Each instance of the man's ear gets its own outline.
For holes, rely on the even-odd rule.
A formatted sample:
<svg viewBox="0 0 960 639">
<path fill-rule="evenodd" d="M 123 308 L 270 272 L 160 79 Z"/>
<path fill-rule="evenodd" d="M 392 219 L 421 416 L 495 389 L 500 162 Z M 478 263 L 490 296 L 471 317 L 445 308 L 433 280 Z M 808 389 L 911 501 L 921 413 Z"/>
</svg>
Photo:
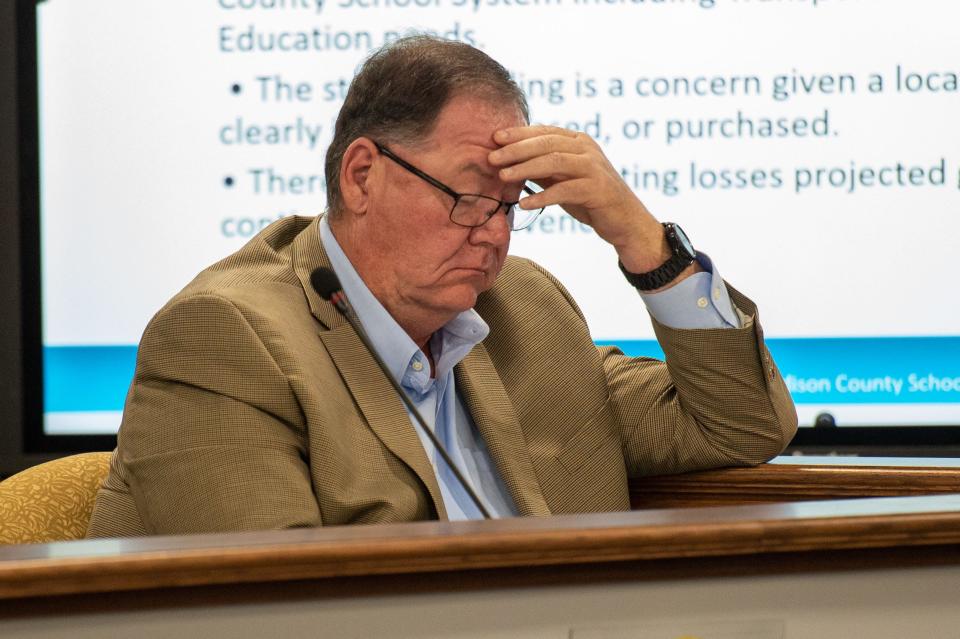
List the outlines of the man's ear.
<svg viewBox="0 0 960 639">
<path fill-rule="evenodd" d="M 370 139 L 361 137 L 352 142 L 346 150 L 341 161 L 341 168 L 339 178 L 342 197 L 345 210 L 357 215 L 364 215 L 367 211 L 369 200 L 369 190 L 371 186 L 370 175 L 372 164 L 377 155 L 376 147 Z"/>
</svg>

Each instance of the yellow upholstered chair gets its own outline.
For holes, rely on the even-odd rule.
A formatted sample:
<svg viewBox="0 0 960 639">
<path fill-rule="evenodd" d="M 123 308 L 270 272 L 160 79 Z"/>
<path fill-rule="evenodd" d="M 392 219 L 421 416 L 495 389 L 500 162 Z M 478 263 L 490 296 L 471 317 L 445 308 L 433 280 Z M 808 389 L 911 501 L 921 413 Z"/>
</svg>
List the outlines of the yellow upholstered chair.
<svg viewBox="0 0 960 639">
<path fill-rule="evenodd" d="M 79 539 L 83 538 L 88 526 L 97 492 L 108 471 L 111 452 L 97 452 L 73 455 L 29 468 L 0 482 L 0 544 L 41 543 Z"/>
</svg>

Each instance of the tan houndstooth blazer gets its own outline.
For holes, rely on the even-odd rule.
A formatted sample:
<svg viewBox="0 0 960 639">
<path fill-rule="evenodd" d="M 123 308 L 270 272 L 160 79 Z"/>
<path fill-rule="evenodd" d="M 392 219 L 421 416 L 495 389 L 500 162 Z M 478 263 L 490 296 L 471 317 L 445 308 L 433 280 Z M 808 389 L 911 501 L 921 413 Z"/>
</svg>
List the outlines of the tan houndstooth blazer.
<svg viewBox="0 0 960 639">
<path fill-rule="evenodd" d="M 311 270 L 329 264 L 318 238 L 316 219 L 290 217 L 273 224 L 235 254 L 204 271 L 153 318 L 143 336 L 110 474 L 98 496 L 89 536 L 109 536 L 243 530 L 446 518 L 435 475 L 403 406 L 351 328 L 309 285 Z M 596 348 L 575 302 L 553 278 L 530 261 L 509 257 L 495 286 L 479 298 L 476 309 L 491 327 L 490 335 L 455 368 L 456 383 L 520 512 L 526 516 L 628 509 L 627 477 L 761 462 L 780 452 L 795 431 L 797 413 L 763 342 L 758 321 L 738 330 L 677 330 L 654 325 L 668 362 L 627 358 L 613 348 Z M 734 304 L 755 319 L 754 304 L 731 288 Z"/>
</svg>

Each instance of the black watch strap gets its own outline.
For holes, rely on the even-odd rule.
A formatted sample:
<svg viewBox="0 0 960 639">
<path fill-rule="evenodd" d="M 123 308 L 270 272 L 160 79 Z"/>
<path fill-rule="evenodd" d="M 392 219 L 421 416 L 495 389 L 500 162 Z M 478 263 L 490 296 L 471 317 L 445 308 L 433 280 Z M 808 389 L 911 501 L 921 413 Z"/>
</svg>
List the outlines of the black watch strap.
<svg viewBox="0 0 960 639">
<path fill-rule="evenodd" d="M 671 257 L 657 269 L 642 274 L 630 273 L 618 259 L 618 265 L 629 283 L 639 290 L 646 291 L 658 289 L 670 283 L 688 266 L 696 259 L 696 253 L 683 231 L 678 225 L 671 223 L 663 223 L 666 239 L 672 253 Z"/>
</svg>

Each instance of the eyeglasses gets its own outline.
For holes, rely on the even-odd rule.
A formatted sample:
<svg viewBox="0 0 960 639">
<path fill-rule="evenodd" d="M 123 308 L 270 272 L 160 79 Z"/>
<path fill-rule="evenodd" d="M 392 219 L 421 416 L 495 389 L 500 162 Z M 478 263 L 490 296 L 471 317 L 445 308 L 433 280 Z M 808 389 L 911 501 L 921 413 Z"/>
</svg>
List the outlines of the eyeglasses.
<svg viewBox="0 0 960 639">
<path fill-rule="evenodd" d="M 544 209 L 525 210 L 517 206 L 522 200 L 543 190 L 530 181 L 526 182 L 521 191 L 518 201 L 510 202 L 479 194 L 459 193 L 396 155 L 380 143 L 373 141 L 379 152 L 400 166 L 453 198 L 453 204 L 448 218 L 455 224 L 466 227 L 477 227 L 482 226 L 503 207 L 511 230 L 521 230 L 529 226 Z"/>
</svg>

